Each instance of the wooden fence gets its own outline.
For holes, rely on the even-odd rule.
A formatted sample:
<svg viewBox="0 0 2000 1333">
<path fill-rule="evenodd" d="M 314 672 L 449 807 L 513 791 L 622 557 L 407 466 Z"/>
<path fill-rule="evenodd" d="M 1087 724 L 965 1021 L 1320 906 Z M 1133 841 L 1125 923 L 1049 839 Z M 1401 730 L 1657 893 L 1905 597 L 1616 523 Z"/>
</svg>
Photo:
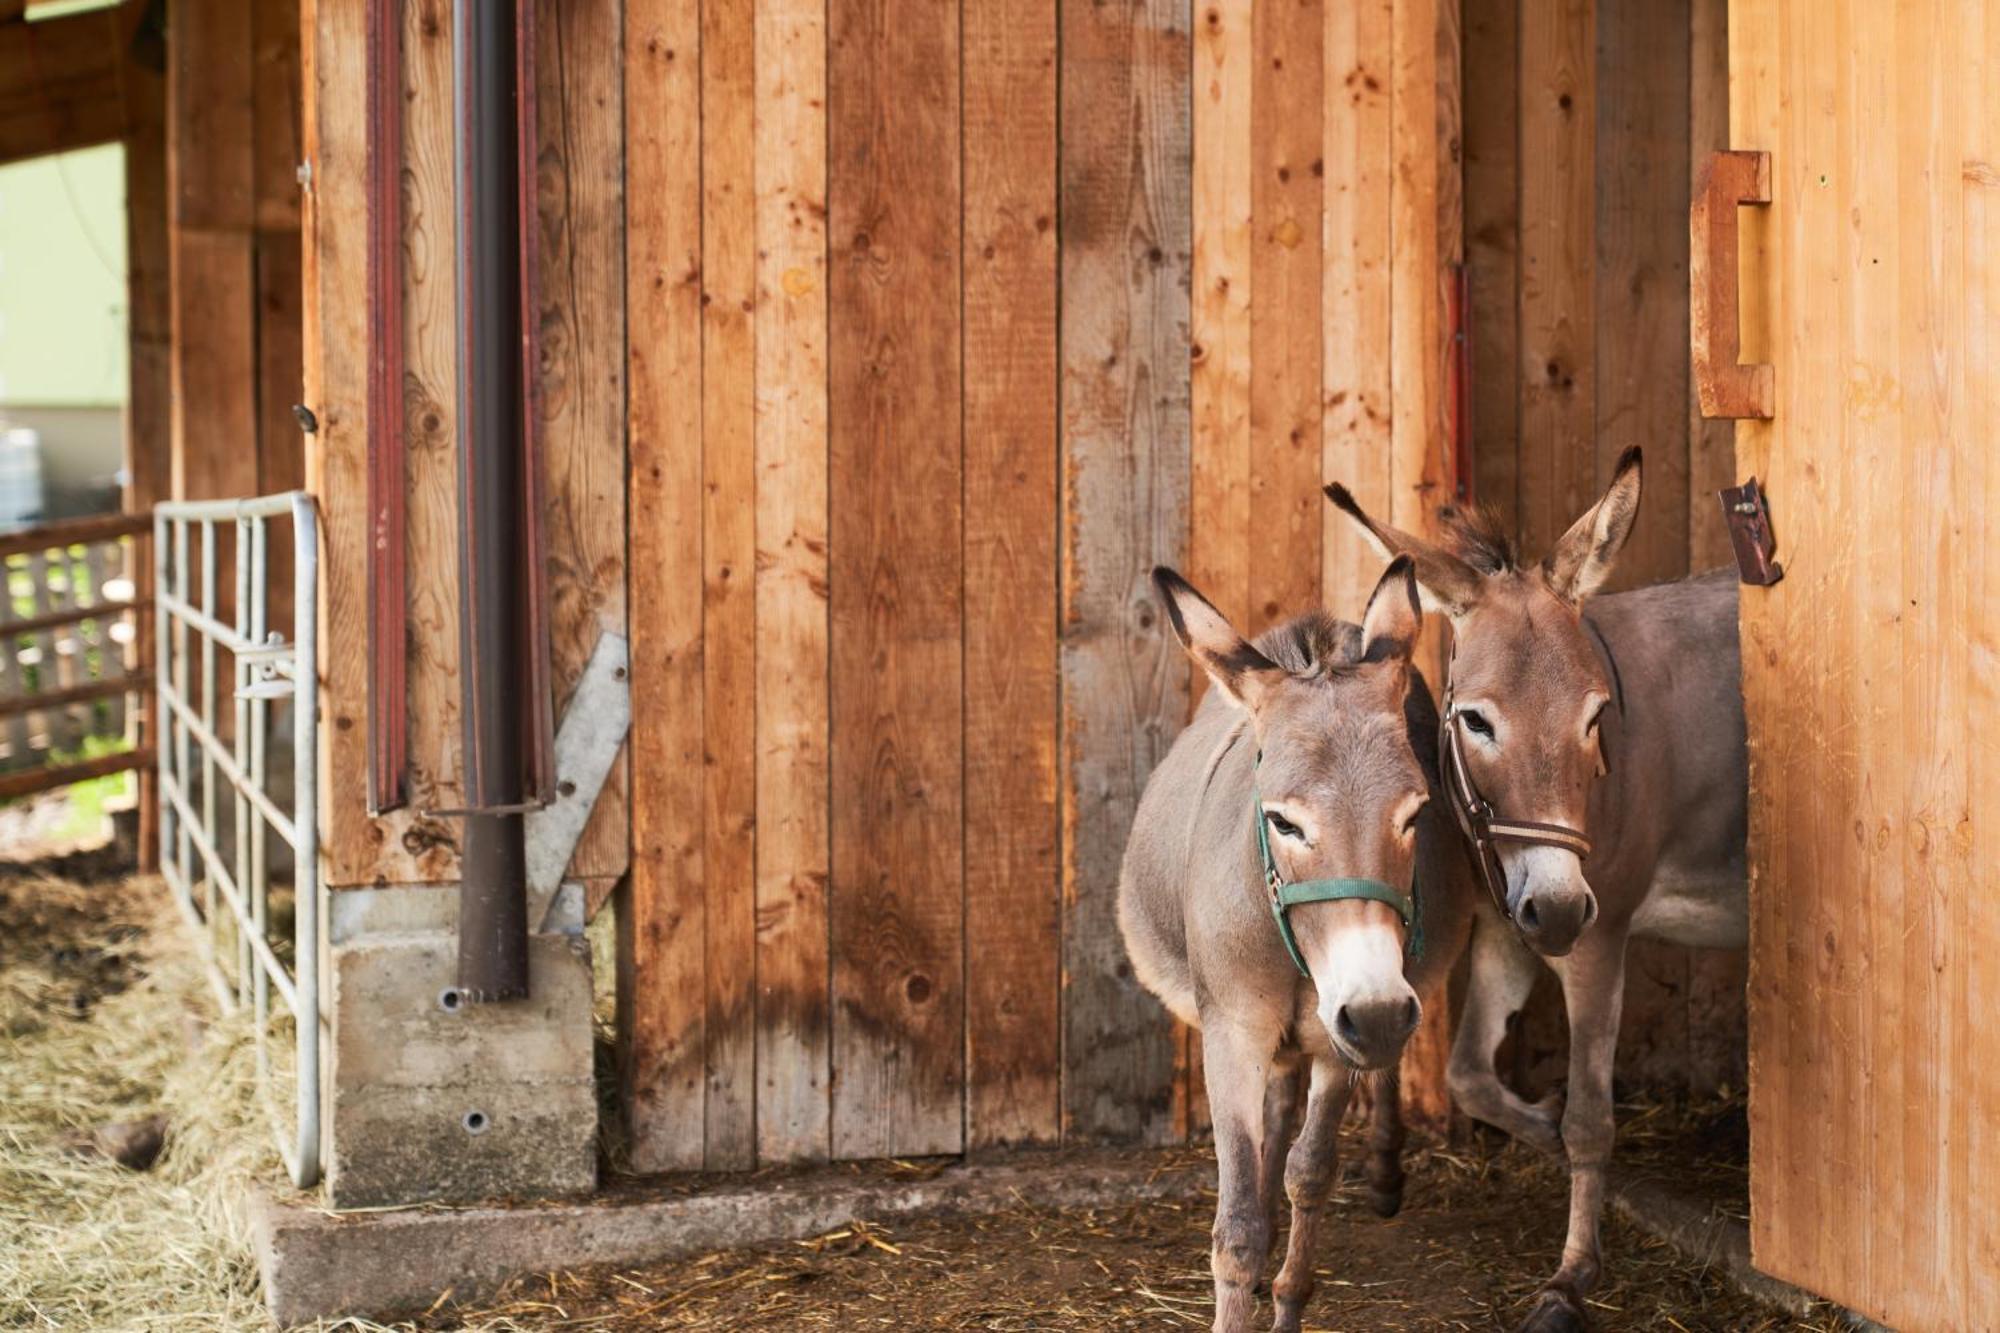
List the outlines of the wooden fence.
<svg viewBox="0 0 2000 1333">
<path fill-rule="evenodd" d="M 141 549 L 150 536 L 149 516 L 118 514 L 43 525 L 0 536 L 0 584 L 6 596 L 0 607 L 0 799 L 143 766 L 147 752 L 130 744 L 145 709 L 152 681 L 143 631 L 152 600 L 135 588 Z"/>
</svg>

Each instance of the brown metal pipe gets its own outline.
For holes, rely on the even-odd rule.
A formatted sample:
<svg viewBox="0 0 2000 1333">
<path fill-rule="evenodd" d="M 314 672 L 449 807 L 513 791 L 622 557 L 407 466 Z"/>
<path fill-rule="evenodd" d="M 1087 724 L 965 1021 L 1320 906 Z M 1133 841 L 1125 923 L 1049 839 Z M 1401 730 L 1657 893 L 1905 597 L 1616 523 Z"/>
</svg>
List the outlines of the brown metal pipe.
<svg viewBox="0 0 2000 1333">
<path fill-rule="evenodd" d="M 484 0 L 454 6 L 454 108 L 457 150 L 457 315 L 460 478 L 461 676 L 467 815 L 462 846 L 458 989 L 471 1003 L 503 1001 L 528 995 L 527 904 L 523 815 L 479 812 L 521 807 L 528 794 L 524 750 L 532 709 L 528 607 L 534 577 L 526 528 L 528 495 L 523 346 L 523 286 L 517 5 L 534 0 Z"/>
</svg>

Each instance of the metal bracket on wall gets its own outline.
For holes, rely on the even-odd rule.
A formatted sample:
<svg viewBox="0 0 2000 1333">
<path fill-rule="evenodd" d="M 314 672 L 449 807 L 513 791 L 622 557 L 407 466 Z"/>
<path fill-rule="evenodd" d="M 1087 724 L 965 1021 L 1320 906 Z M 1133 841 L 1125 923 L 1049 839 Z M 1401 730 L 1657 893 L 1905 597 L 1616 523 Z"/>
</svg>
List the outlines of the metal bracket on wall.
<svg viewBox="0 0 2000 1333">
<path fill-rule="evenodd" d="M 1768 499 L 1753 476 L 1741 486 L 1722 489 L 1719 493 L 1742 583 L 1752 586 L 1770 586 L 1783 578 L 1783 568 L 1774 560 L 1775 540 L 1771 527 Z"/>
<path fill-rule="evenodd" d="M 569 864 L 631 725 L 627 639 L 609 631 L 600 638 L 569 701 L 554 743 L 555 794 L 550 804 L 525 816 L 529 921 L 535 930 L 549 929 L 546 919 Z"/>
</svg>

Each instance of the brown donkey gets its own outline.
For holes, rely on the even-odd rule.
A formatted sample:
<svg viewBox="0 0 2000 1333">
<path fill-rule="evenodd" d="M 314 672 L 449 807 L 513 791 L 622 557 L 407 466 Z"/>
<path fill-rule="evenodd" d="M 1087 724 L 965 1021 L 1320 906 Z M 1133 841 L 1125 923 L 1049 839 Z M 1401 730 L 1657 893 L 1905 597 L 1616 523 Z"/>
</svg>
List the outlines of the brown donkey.
<svg viewBox="0 0 2000 1333">
<path fill-rule="evenodd" d="M 1614 1132 L 1612 1081 L 1628 938 L 1635 935 L 1698 946 L 1742 948 L 1747 938 L 1747 755 L 1739 673 L 1736 579 L 1730 570 L 1595 599 L 1634 523 L 1640 496 L 1640 451 L 1623 455 L 1606 492 L 1538 565 L 1524 568 L 1486 518 L 1446 511 L 1444 544 L 1437 546 L 1371 519 L 1338 484 L 1326 492 L 1387 553 L 1412 557 L 1427 605 L 1450 618 L 1454 641 L 1442 735 L 1446 796 L 1490 889 L 1475 922 L 1471 983 L 1451 1059 L 1450 1085 L 1462 1110 L 1567 1159 L 1571 1174 L 1570 1224 L 1560 1269 L 1537 1295 L 1522 1331 L 1583 1328 L 1583 1297 L 1600 1273 L 1599 1221 Z M 1524 1005 L 1537 971 L 1524 941 L 1547 961 L 1561 981 L 1571 1037 L 1567 1102 L 1528 1103 L 1499 1080 L 1493 1062 L 1509 1018 Z"/>
<path fill-rule="evenodd" d="M 1219 1171 L 1219 1196 L 1211 1255 L 1218 1330 L 1241 1333 L 1256 1316 L 1255 1288 L 1266 1267 L 1280 1180 L 1293 1208 L 1289 1243 L 1274 1288 L 1277 1330 L 1296 1330 L 1314 1284 L 1316 1227 L 1334 1181 L 1337 1128 L 1359 1070 L 1393 1070 L 1420 1015 L 1419 994 L 1441 983 L 1464 945 L 1474 887 L 1462 846 L 1431 798 L 1437 790 L 1435 709 L 1410 657 L 1421 619 L 1409 560 L 1397 560 L 1375 588 L 1361 629 L 1312 613 L 1246 643 L 1205 599 L 1170 570 L 1155 575 L 1176 635 L 1216 685 L 1150 779 L 1135 817 L 1121 875 L 1118 916 L 1136 974 L 1178 1017 L 1201 1030 Z M 1391 1215 L 1401 1204 L 1401 1130 L 1392 1073 L 1377 1090 L 1368 1175 L 1377 1212 Z M 1300 1066 L 1311 1070 L 1303 1127 L 1287 1153 Z"/>
</svg>

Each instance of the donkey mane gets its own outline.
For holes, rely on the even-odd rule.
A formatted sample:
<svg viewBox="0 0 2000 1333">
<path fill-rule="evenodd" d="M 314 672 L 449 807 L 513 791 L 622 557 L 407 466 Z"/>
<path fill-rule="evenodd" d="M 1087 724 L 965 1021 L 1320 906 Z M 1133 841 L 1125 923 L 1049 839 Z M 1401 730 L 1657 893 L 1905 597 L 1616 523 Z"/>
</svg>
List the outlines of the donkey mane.
<svg viewBox="0 0 2000 1333">
<path fill-rule="evenodd" d="M 1469 508 L 1446 506 L 1437 511 L 1445 549 L 1484 574 L 1493 575 L 1508 572 L 1516 567 L 1516 553 L 1512 542 L 1503 529 L 1499 517 L 1491 508 L 1482 505 Z"/>
<path fill-rule="evenodd" d="M 1340 620 L 1323 610 L 1312 610 L 1275 626 L 1256 638 L 1253 645 L 1274 663 L 1295 674 L 1309 676 L 1328 674 L 1357 665 L 1361 653 L 1361 630 L 1358 625 Z"/>
</svg>

